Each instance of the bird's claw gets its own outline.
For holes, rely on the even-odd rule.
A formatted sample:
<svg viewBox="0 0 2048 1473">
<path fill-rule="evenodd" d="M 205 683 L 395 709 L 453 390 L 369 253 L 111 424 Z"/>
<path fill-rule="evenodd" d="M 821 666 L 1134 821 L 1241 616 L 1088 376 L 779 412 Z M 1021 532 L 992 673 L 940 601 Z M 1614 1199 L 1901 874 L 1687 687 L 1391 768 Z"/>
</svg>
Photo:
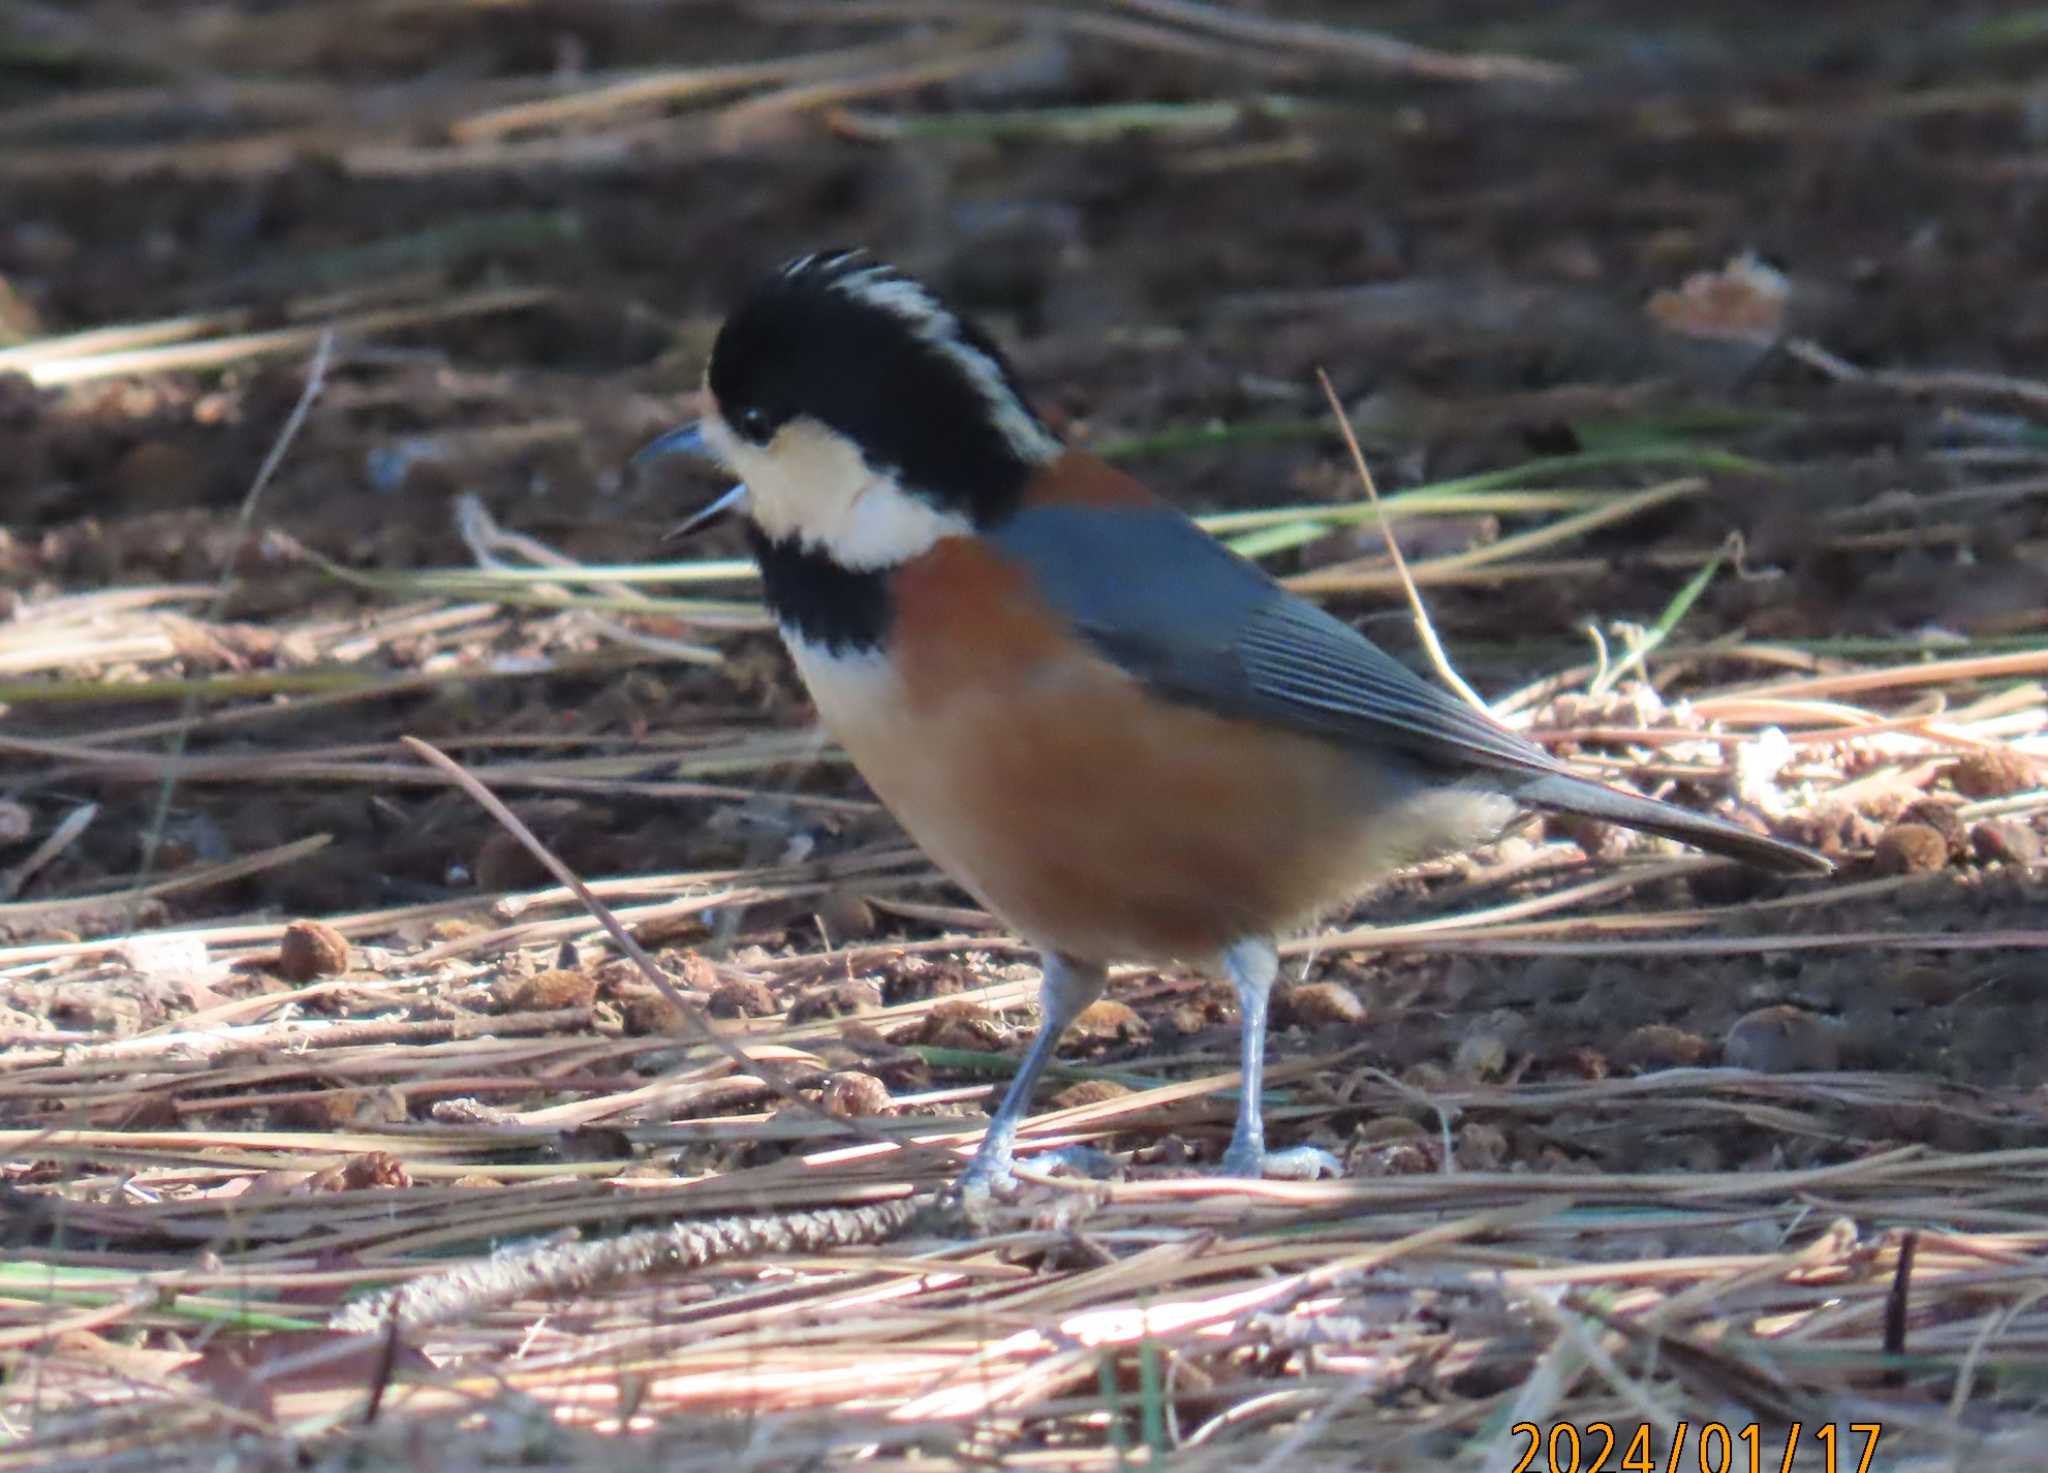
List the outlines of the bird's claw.
<svg viewBox="0 0 2048 1473">
<path fill-rule="evenodd" d="M 1295 1181 L 1314 1181 L 1324 1176 L 1341 1177 L 1344 1173 L 1343 1164 L 1334 1154 L 1320 1148 L 1305 1145 L 1272 1152 L 1259 1148 L 1244 1151 L 1234 1147 L 1226 1153 L 1217 1174 L 1224 1177 L 1255 1180 L 1268 1179 Z"/>
<path fill-rule="evenodd" d="M 1093 1147 L 1078 1144 L 1031 1155 L 1029 1164 L 1035 1172 L 1063 1173 L 1095 1180 L 1105 1180 L 1114 1176 L 1121 1167 L 1116 1158 Z M 977 1157 L 959 1178 L 958 1190 L 963 1200 L 1013 1197 L 1022 1185 L 1008 1158 L 983 1160 Z"/>
</svg>

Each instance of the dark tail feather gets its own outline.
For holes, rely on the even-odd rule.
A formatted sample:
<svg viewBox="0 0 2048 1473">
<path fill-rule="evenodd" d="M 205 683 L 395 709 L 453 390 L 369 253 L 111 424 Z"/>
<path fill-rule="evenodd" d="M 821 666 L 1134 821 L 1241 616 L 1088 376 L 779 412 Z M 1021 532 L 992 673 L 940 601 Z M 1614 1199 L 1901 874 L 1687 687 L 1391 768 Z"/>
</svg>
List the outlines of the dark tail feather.
<svg viewBox="0 0 2048 1473">
<path fill-rule="evenodd" d="M 1772 872 L 1789 875 L 1830 873 L 1834 867 L 1828 859 L 1803 847 L 1755 834 L 1732 823 L 1566 774 L 1541 775 L 1518 788 L 1516 799 L 1538 809 L 1590 817 L 1674 839 Z"/>
</svg>

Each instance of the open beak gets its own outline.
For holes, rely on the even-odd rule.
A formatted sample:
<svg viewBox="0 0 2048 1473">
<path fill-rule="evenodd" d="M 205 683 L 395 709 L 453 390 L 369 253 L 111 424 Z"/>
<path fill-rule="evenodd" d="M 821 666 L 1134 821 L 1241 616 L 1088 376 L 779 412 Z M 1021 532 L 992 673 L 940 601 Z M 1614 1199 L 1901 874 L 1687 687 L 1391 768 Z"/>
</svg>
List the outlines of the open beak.
<svg viewBox="0 0 2048 1473">
<path fill-rule="evenodd" d="M 683 522 L 663 535 L 663 545 L 672 545 L 721 520 L 741 504 L 747 495 L 748 487 L 741 482 L 689 517 Z"/>
<path fill-rule="evenodd" d="M 700 423 L 693 422 L 660 435 L 635 454 L 631 463 L 637 468 L 655 460 L 678 454 L 706 456 L 707 450 Z M 740 505 L 747 494 L 747 486 L 741 482 L 662 536 L 663 545 L 676 543 L 717 522 Z"/>
<path fill-rule="evenodd" d="M 656 437 L 634 455 L 631 462 L 636 468 L 655 460 L 678 454 L 686 454 L 704 457 L 707 453 L 701 422 L 691 422 Z"/>
</svg>

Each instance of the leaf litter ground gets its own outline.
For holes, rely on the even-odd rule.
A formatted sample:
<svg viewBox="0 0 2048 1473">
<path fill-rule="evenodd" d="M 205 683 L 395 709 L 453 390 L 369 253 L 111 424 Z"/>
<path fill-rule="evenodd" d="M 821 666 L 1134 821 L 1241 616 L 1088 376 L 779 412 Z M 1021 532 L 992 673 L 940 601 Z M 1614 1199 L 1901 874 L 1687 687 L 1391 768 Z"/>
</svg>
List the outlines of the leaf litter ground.
<svg viewBox="0 0 2048 1473">
<path fill-rule="evenodd" d="M 2009 17 L 1718 5 L 1655 33 L 1619 10 L 1375 13 L 1406 50 L 1328 7 L 1273 13 L 1191 6 L 249 7 L 27 6 L 35 42 L 0 53 L 11 221 L 0 245 L 5 621 L 0 627 L 0 1170 L 0 1468 L 705 1466 L 1513 1467 L 1534 1428 L 1649 1427 L 1656 1460 L 1714 1467 L 1706 1424 L 1843 1465 L 1879 1424 L 1878 1468 L 2035 1466 L 2048 1273 L 2039 957 L 2044 541 L 2038 151 L 2027 106 L 2045 32 Z M 1230 1189 L 1190 1172 L 1227 1134 L 1235 1032 L 1226 989 L 1179 971 L 1127 973 L 1070 1039 L 1033 1142 L 1093 1141 L 1129 1158 L 1120 1182 L 1039 1181 L 974 1231 L 918 1204 L 955 1169 L 1031 1023 L 1031 958 L 928 869 L 809 724 L 730 543 L 651 574 L 651 539 L 717 484 L 622 476 L 636 443 L 686 414 L 718 307 L 768 262 L 834 240 L 864 240 L 988 313 L 1069 435 L 1127 463 L 1391 645 L 1410 640 L 1395 578 L 1314 383 L 1323 366 L 1364 441 L 1438 631 L 1502 716 L 1620 781 L 1750 813 L 1844 861 L 1835 881 L 1791 887 L 1602 832 L 1532 832 L 1416 873 L 1291 949 L 1268 1108 L 1277 1136 L 1338 1151 L 1343 1181 Z M 706 1045 L 517 845 L 396 741 L 426 736 L 507 797 L 753 1059 L 750 1073 Z M 272 476 L 258 481 L 313 365 L 321 390 Z"/>
</svg>

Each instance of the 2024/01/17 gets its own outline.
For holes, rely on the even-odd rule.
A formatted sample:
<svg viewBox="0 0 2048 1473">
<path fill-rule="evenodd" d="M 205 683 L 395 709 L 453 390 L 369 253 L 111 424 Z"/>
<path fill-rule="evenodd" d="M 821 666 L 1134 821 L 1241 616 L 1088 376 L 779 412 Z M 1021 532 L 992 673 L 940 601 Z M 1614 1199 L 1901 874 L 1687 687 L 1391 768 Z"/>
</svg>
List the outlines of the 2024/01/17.
<svg viewBox="0 0 2048 1473">
<path fill-rule="evenodd" d="M 1630 1427 L 1597 1420 L 1586 1425 L 1519 1422 L 1509 1428 L 1511 1437 L 1529 1439 L 1511 1473 L 1768 1473 L 1795 1473 L 1795 1469 L 1812 1469 L 1814 1473 L 1869 1473 L 1882 1430 L 1881 1423 L 1822 1423 L 1809 1430 L 1797 1421 L 1767 1430 L 1755 1422 L 1732 1427 L 1719 1421 L 1698 1426 L 1681 1419 L 1664 1434 L 1647 1422 Z"/>
</svg>

